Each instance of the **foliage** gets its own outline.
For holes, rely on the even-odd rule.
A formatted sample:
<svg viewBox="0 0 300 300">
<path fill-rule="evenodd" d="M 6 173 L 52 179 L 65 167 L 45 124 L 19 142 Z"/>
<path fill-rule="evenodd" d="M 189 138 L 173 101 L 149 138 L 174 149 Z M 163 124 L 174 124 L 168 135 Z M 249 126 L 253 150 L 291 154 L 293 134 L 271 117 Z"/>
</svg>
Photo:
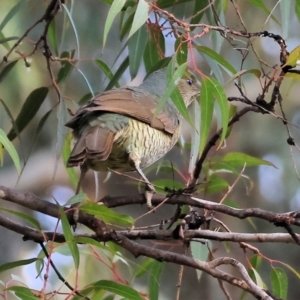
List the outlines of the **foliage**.
<svg viewBox="0 0 300 300">
<path fill-rule="evenodd" d="M 196 290 L 203 290 L 203 300 L 208 293 L 201 281 L 204 272 L 218 282 L 220 293 L 228 299 L 285 299 L 298 297 L 291 283 L 300 280 L 298 265 L 281 253 L 279 257 L 266 248 L 253 246 L 254 242 L 300 244 L 300 238 L 294 231 L 300 224 L 297 212 L 280 214 L 273 206 L 267 206 L 255 190 L 259 184 L 257 178 L 252 179 L 253 169 L 268 167 L 274 171 L 278 166 L 264 157 L 263 151 L 254 151 L 269 142 L 271 134 L 258 124 L 258 132 L 251 131 L 250 125 L 244 135 L 241 129 L 248 119 L 270 120 L 287 130 L 284 137 L 287 143 L 275 135 L 277 145 L 290 150 L 291 155 L 281 153 L 284 161 L 288 156 L 289 173 L 298 182 L 298 157 L 297 134 L 293 135 L 291 127 L 299 129 L 297 123 L 285 109 L 286 98 L 298 98 L 291 91 L 299 79 L 300 45 L 288 52 L 286 42 L 290 29 L 291 14 L 300 21 L 300 1 L 280 1 L 276 4 L 265 1 L 232 1 L 164 0 L 154 1 L 110 0 L 94 1 L 84 7 L 78 0 L 68 1 L 53 0 L 34 9 L 35 0 L 6 1 L 9 8 L 4 8 L 0 21 L 0 50 L 3 58 L 0 64 L 0 81 L 2 110 L 0 124 L 0 155 L 4 175 L 10 163 L 3 158 L 7 152 L 18 172 L 17 180 L 22 181 L 26 168 L 30 168 L 30 160 L 41 148 L 50 157 L 46 149 L 55 148 L 55 160 L 49 185 L 64 185 L 60 175 L 60 165 L 66 165 L 72 146 L 72 139 L 65 126 L 68 116 L 100 91 L 121 87 L 125 81 L 139 81 L 143 70 L 146 76 L 158 69 L 167 67 L 168 86 L 155 112 L 156 117 L 170 97 L 190 128 L 191 144 L 181 140 L 183 156 L 177 157 L 171 164 L 166 160 L 148 168 L 149 172 L 157 170 L 157 178 L 152 181 L 158 192 L 167 195 L 154 197 L 157 212 L 162 208 L 161 223 L 145 211 L 135 218 L 132 209 L 119 212 L 114 207 L 141 204 L 144 196 L 131 196 L 114 186 L 112 190 L 113 196 L 103 198 L 101 205 L 94 203 L 89 194 L 81 193 L 66 200 L 56 199 L 46 207 L 35 195 L 20 191 L 14 187 L 0 187 L 1 198 L 57 219 L 57 223 L 47 232 L 39 221 L 25 213 L 1 207 L 0 224 L 5 228 L 24 235 L 24 239 L 41 244 L 42 250 L 36 257 L 7 262 L 0 266 L 0 272 L 34 263 L 43 284 L 39 290 L 34 289 L 14 274 L 7 284 L 2 280 L 4 299 L 9 292 L 22 299 L 50 299 L 52 292 L 66 299 L 114 299 L 115 295 L 128 299 L 162 299 L 164 277 L 171 263 L 178 266 L 172 285 L 174 292 L 170 299 L 180 299 L 191 296 L 183 290 L 192 288 L 184 279 L 183 267 L 188 266 L 197 270 L 193 281 L 198 280 Z M 201 83 L 201 93 L 190 111 L 186 108 L 176 85 L 189 68 Z M 79 222 L 93 231 L 71 232 L 72 212 L 67 206 L 81 202 Z M 53 262 L 56 254 L 73 258 L 66 276 Z M 51 267 L 65 288 L 49 290 L 48 278 Z M 74 169 L 64 168 L 63 174 L 74 187 L 79 179 Z M 261 135 L 259 143 L 239 147 L 238 140 L 243 138 L 247 143 L 248 135 Z M 243 201 L 246 193 L 260 199 L 255 204 Z M 10 26 L 19 22 L 25 14 L 26 20 L 15 33 Z M 173 216 L 164 207 L 172 204 L 178 206 Z M 236 270 L 222 271 L 217 267 L 232 265 Z M 257 24 L 247 15 L 248 11 L 258 15 Z M 14 215 L 20 221 L 17 225 L 4 214 Z M 272 224 L 267 234 L 260 222 Z M 140 226 L 140 220 L 150 218 L 151 224 Z M 100 26 L 98 21 L 88 15 L 95 13 L 103 21 Z M 232 292 L 223 282 L 232 284 L 237 288 Z M 174 250 L 175 245 L 180 245 L 183 253 Z M 142 243 L 136 239 L 150 240 L 151 244 Z M 137 195 L 133 180 L 130 189 Z M 169 242 L 167 251 L 160 243 Z M 288 207 L 280 207 L 280 211 L 290 211 Z M 211 291 L 215 300 L 218 291 Z M 297 194 L 294 187 L 289 196 Z M 25 286 L 15 286 L 15 282 L 20 282 Z M 40 186 L 43 180 L 35 178 Z M 277 232 L 279 225 L 284 233 Z M 235 225 L 228 216 L 234 217 Z M 258 202 L 262 209 L 255 208 Z M 30 226 L 22 225 L 21 220 Z M 236 243 L 241 249 L 235 249 Z"/>
</svg>

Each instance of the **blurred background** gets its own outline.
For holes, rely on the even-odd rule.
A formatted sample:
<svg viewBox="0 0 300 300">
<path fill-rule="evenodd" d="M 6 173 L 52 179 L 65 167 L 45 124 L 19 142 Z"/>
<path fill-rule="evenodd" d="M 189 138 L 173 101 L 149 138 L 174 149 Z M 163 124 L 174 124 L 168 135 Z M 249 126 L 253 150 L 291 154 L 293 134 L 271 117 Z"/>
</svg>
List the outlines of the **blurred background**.
<svg viewBox="0 0 300 300">
<path fill-rule="evenodd" d="M 242 208 L 257 207 L 275 212 L 284 212 L 300 209 L 300 188 L 297 174 L 300 164 L 299 151 L 290 148 L 286 141 L 288 137 L 286 128 L 281 120 L 269 115 L 249 113 L 234 125 L 230 136 L 217 155 L 223 155 L 230 151 L 246 153 L 272 162 L 277 168 L 265 166 L 257 167 L 247 167 L 244 174 L 249 178 L 240 181 L 228 197 Z M 80 72 L 74 68 L 68 78 L 58 85 L 68 108 L 74 112 L 78 107 L 77 103 L 92 90 L 95 94 L 104 90 L 109 81 L 94 60 L 101 59 L 115 72 L 128 54 L 126 49 L 119 55 L 124 43 L 119 37 L 119 18 L 117 17 L 109 33 L 105 48 L 103 48 L 103 30 L 110 5 L 100 0 L 79 1 L 75 0 L 66 3 L 77 31 L 80 49 L 79 53 L 74 31 L 65 11 L 60 11 L 55 19 L 59 53 L 75 49 L 75 57 L 79 59 L 76 65 Z M 52 87 L 49 93 L 35 117 L 14 143 L 22 160 L 26 165 L 20 178 L 9 156 L 5 153 L 3 165 L 0 169 L 0 184 L 8 187 L 31 191 L 43 199 L 63 204 L 75 193 L 61 158 L 61 148 L 58 136 L 70 131 L 57 125 L 61 113 L 57 95 Z M 32 90 L 44 86 L 49 88 L 52 84 L 41 48 L 32 57 L 28 68 L 21 59 L 0 84 L 0 99 L 5 102 L 13 116 L 17 116 L 25 100 Z M 294 9 L 295 0 L 287 13 L 274 1 L 263 1 L 269 11 L 273 10 L 274 19 L 249 1 L 234 1 L 238 7 L 248 32 L 268 31 L 283 36 L 290 51 L 300 44 L 299 21 Z M 46 6 L 49 2 L 37 0 L 1 0 L 0 5 L 0 23 L 5 19 L 12 8 L 19 4 L 19 8 L 1 29 L 5 37 L 13 36 L 20 37 L 38 19 L 44 14 Z M 198 281 L 196 271 L 185 268 L 180 299 L 225 299 L 217 281 L 204 273 Z M 32 242 L 22 242 L 22 236 L 0 227 L 0 264 L 15 260 L 34 257 L 42 250 Z M 297 144 L 300 140 L 299 82 L 290 79 L 284 80 L 281 89 L 284 113 L 291 124 L 290 131 Z M 100 197 L 134 194 L 138 192 L 137 184 L 125 177 L 114 174 L 108 177 L 102 172 L 99 176 Z M 292 266 L 299 273 L 299 249 L 296 245 L 282 244 L 253 244 L 269 259 L 281 261 Z M 225 58 L 237 69 L 241 68 L 241 55 L 215 31 L 201 39 L 199 44 L 211 47 Z M 283 229 L 259 220 L 241 220 L 216 214 L 217 218 L 221 219 L 234 232 L 285 232 Z M 93 273 L 99 278 L 112 278 L 113 274 L 86 248 L 82 247 L 83 258 L 81 280 L 83 286 L 93 280 Z M 272 66 L 279 65 L 279 45 L 271 38 L 253 38 L 253 44 L 256 52 L 263 61 Z M 160 299 L 174 299 L 179 265 L 165 264 L 161 280 Z M 19 276 L 30 288 L 41 289 L 44 281 L 36 277 L 36 271 L 33 265 L 0 274 L 1 282 L 8 282 L 12 275 Z M 164 163 L 169 164 L 170 160 L 181 170 L 182 178 L 176 173 L 176 179 L 184 184 L 188 174 L 189 151 L 176 146 L 164 159 Z M 212 242 L 211 246 L 216 257 L 231 256 L 246 264 L 244 253 L 237 244 Z M 215 0 L 223 7 L 220 17 L 225 25 L 238 31 L 243 29 L 230 1 Z M 72 281 L 72 258 L 66 255 L 66 249 L 62 245 L 52 257 L 65 277 Z M 20 210 L 37 218 L 45 230 L 54 230 L 57 221 L 1 200 L 2 207 Z M 172 217 L 176 207 L 167 206 L 139 221 L 137 225 L 156 224 L 161 220 Z M 260 83 L 255 76 L 250 74 L 243 77 L 243 87 L 248 98 L 254 101 L 261 91 Z M 33 44 L 40 36 L 44 27 L 40 23 L 17 49 L 21 54 L 32 51 Z M 288 299 L 300 299 L 299 277 L 285 269 L 289 279 Z M 173 6 L 171 11 L 179 18 L 190 16 L 194 6 L 194 0 Z M 138 74 L 132 81 L 127 69 L 119 81 L 120 85 L 136 85 L 142 82 L 145 75 L 145 69 L 142 65 Z M 226 84 L 231 77 L 222 73 L 223 84 L 227 97 L 240 95 L 233 82 Z M 84 190 L 92 199 L 95 193 L 94 173 L 90 171 L 84 182 Z M 146 207 L 131 206 L 116 210 L 135 218 L 146 212 Z M 7 134 L 13 125 L 5 110 L 0 104 L 0 126 Z M 260 69 L 259 62 L 251 49 L 242 69 Z M 266 259 L 261 262 L 260 274 L 269 288 L 271 265 Z M 211 75 L 211 70 L 206 60 L 194 52 L 198 67 L 205 75 Z M 155 172 L 161 161 L 147 171 L 150 181 L 163 177 L 173 178 L 172 174 Z M 151 243 L 153 246 L 179 252 L 183 251 L 180 243 Z M 174 53 L 174 37 L 166 36 L 166 57 Z M 63 283 L 58 281 L 55 274 L 50 271 L 50 290 L 59 289 Z M 51 113 L 37 137 L 36 134 L 40 119 L 51 109 Z M 189 144 L 191 128 L 185 123 L 182 140 Z M 130 272 L 128 267 L 118 261 L 119 273 L 126 278 Z M 139 290 L 147 292 L 146 279 L 137 280 L 135 287 Z M 234 299 L 239 299 L 242 293 L 225 284 Z M 206 196 L 206 200 L 219 201 L 224 192 Z M 56 75 L 61 66 L 59 61 L 53 61 L 51 66 Z M 140 264 L 142 259 L 137 260 L 126 254 L 132 265 Z M 224 178 L 232 184 L 236 177 L 225 173 Z M 0 58 L 9 51 L 0 44 Z M 215 25 L 205 14 L 201 22 Z M 247 47 L 244 43 L 237 39 L 237 48 Z M 18 53 L 13 53 L 8 60 L 18 57 Z M 89 87 L 81 71 L 90 83 Z M 245 105 L 236 103 L 239 109 Z M 79 228 L 79 232 L 84 232 L 85 228 Z M 248 295 L 243 299 L 253 299 Z M 64 117 L 69 118 L 65 110 Z M 234 272 L 228 267 L 227 272 Z"/>
</svg>

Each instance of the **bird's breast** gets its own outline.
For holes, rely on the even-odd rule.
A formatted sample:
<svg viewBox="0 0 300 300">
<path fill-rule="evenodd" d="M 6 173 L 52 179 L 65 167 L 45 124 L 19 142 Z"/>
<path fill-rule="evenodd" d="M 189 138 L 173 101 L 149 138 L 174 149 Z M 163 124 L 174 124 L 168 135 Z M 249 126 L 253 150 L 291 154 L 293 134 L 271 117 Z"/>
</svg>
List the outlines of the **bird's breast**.
<svg viewBox="0 0 300 300">
<path fill-rule="evenodd" d="M 111 152 L 106 161 L 90 161 L 89 164 L 90 168 L 99 171 L 107 171 L 107 169 L 122 171 L 134 171 L 135 169 L 129 158 L 129 153 L 134 153 L 140 160 L 140 167 L 143 168 L 148 167 L 162 157 L 173 148 L 179 137 L 180 131 L 180 125 L 178 127 L 173 135 L 167 133 L 157 129 L 153 128 L 147 124 L 133 119 L 131 119 L 127 126 L 117 132 L 115 136 Z"/>
</svg>

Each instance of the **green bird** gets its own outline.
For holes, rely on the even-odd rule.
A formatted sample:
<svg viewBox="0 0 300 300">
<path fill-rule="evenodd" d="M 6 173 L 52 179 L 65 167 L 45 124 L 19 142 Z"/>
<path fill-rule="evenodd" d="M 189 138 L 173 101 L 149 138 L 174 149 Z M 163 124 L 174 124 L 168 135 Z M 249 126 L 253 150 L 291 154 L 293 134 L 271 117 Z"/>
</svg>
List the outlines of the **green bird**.
<svg viewBox="0 0 300 300">
<path fill-rule="evenodd" d="M 166 69 L 161 69 L 148 76 L 140 86 L 134 87 L 127 86 L 103 92 L 92 99 L 78 110 L 73 117 L 66 125 L 72 129 L 76 141 L 67 163 L 67 167 L 81 166 L 81 174 L 76 193 L 79 192 L 82 180 L 88 169 L 99 171 L 115 170 L 122 172 L 137 171 L 146 183 L 146 190 L 145 195 L 148 207 L 151 207 L 151 199 L 156 190 L 144 174 L 142 170 L 155 162 L 171 150 L 179 138 L 182 117 L 170 98 L 165 105 L 154 119 L 156 109 L 167 88 Z M 200 93 L 200 84 L 192 74 L 186 72 L 185 76 L 179 80 L 177 86 L 187 107 Z"/>
</svg>

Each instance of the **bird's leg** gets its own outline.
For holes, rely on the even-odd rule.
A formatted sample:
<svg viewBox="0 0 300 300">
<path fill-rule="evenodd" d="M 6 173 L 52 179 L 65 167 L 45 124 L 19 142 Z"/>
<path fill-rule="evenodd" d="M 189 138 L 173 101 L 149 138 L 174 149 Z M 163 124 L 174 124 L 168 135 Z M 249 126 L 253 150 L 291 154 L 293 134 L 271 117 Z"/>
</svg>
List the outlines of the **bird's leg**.
<svg viewBox="0 0 300 300">
<path fill-rule="evenodd" d="M 145 194 L 146 202 L 148 209 L 152 209 L 153 208 L 152 203 L 152 198 L 155 193 L 156 192 L 154 187 L 151 183 L 147 178 L 141 169 L 140 166 L 141 161 L 139 156 L 133 152 L 132 151 L 129 155 L 129 158 L 130 160 L 133 164 L 136 170 L 140 175 L 145 182 L 146 183 L 146 187 Z"/>
<path fill-rule="evenodd" d="M 75 195 L 79 194 L 82 182 L 88 169 L 86 165 L 85 164 L 81 164 L 83 165 L 80 165 L 80 175 L 76 190 Z M 74 209 L 73 215 L 73 219 L 74 223 L 72 226 L 73 230 L 75 231 L 77 227 L 77 223 L 79 216 L 79 207 L 80 203 L 78 202 L 79 203 L 72 204 L 71 207 L 72 208 Z"/>
</svg>

